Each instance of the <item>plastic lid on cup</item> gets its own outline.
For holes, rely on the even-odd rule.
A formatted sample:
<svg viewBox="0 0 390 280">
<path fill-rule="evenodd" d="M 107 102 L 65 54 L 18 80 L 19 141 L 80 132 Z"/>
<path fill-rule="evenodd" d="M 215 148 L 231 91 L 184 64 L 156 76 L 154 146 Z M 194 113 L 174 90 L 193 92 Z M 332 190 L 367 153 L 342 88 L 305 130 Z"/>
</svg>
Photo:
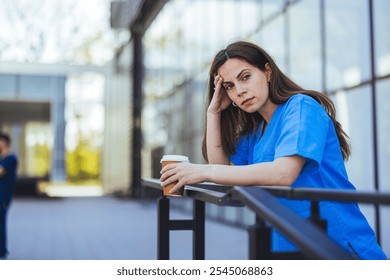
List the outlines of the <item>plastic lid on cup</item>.
<svg viewBox="0 0 390 280">
<path fill-rule="evenodd" d="M 189 162 L 189 158 L 187 156 L 179 155 L 164 155 L 160 162 L 161 164 L 164 161 L 172 161 L 185 162 Z"/>
</svg>

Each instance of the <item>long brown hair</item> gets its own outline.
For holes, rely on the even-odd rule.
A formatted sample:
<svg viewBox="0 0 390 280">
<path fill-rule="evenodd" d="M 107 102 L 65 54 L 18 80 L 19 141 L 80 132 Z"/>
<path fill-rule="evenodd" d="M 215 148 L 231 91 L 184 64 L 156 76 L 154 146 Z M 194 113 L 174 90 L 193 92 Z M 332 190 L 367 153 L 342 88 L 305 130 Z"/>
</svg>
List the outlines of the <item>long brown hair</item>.
<svg viewBox="0 0 390 280">
<path fill-rule="evenodd" d="M 268 63 L 272 72 L 269 88 L 269 97 L 272 102 L 276 104 L 282 104 L 287 102 L 290 97 L 299 93 L 305 94 L 313 98 L 323 106 L 334 124 L 342 153 L 343 159 L 347 160 L 351 153 L 348 135 L 343 130 L 340 123 L 336 119 L 336 112 L 335 107 L 331 99 L 326 95 L 315 91 L 303 89 L 286 76 L 278 67 L 272 58 L 261 47 L 249 42 L 239 41 L 229 45 L 226 49 L 219 51 L 215 57 L 212 63 L 209 74 L 208 99 L 207 108 L 211 101 L 214 93 L 214 76 L 222 65 L 230 58 L 236 58 L 244 60 L 264 72 L 266 63 Z M 247 113 L 237 107 L 231 105 L 221 113 L 221 135 L 223 151 L 228 155 L 233 155 L 235 152 L 235 147 L 240 136 L 248 134 L 259 126 L 263 119 L 259 113 Z M 205 126 L 202 147 L 203 157 L 208 161 L 206 141 L 207 128 Z"/>
</svg>

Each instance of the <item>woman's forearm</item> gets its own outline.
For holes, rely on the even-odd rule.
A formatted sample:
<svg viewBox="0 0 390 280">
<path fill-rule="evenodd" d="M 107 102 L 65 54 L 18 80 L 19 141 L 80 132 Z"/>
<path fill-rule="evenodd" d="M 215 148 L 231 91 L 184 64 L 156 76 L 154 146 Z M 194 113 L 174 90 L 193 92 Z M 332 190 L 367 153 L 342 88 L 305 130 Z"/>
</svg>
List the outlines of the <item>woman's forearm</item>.
<svg viewBox="0 0 390 280">
<path fill-rule="evenodd" d="M 208 162 L 211 164 L 222 164 L 227 165 L 229 164 L 229 160 L 227 156 L 224 152 L 222 146 L 221 130 L 220 119 L 221 118 L 220 114 L 207 113 L 207 129 L 206 140 L 207 150 Z"/>
<path fill-rule="evenodd" d="M 249 165 L 237 166 L 229 166 L 213 164 L 210 164 L 207 168 L 205 179 L 206 181 L 210 181 L 218 184 L 229 185 L 239 185 L 243 186 L 258 185 L 279 185 L 288 186 L 294 183 L 301 172 L 305 159 L 298 156 L 292 156 L 288 157 L 284 157 L 274 160 L 276 161 Z"/>
<path fill-rule="evenodd" d="M 257 164 L 255 165 L 235 166 L 228 166 L 224 165 L 212 164 L 208 166 L 208 171 L 206 177 L 206 181 L 214 182 L 215 183 L 225 185 L 237 185 L 241 186 L 260 185 L 271 185 L 277 181 L 273 180 L 274 176 L 273 168 L 271 167 L 272 163 L 266 163 L 261 165 Z"/>
<path fill-rule="evenodd" d="M 170 191 L 173 192 L 179 189 L 185 185 L 196 184 L 207 181 L 225 185 L 251 186 L 256 185 L 269 185 L 290 186 L 295 182 L 300 173 L 305 162 L 305 159 L 299 156 L 289 156 L 276 159 L 272 162 L 268 162 L 249 165 L 238 166 L 217 164 L 192 164 L 188 163 L 184 164 L 170 164 L 165 166 L 161 171 L 161 175 L 160 179 L 162 187 L 168 186 L 169 184 L 176 183 L 175 187 Z"/>
</svg>

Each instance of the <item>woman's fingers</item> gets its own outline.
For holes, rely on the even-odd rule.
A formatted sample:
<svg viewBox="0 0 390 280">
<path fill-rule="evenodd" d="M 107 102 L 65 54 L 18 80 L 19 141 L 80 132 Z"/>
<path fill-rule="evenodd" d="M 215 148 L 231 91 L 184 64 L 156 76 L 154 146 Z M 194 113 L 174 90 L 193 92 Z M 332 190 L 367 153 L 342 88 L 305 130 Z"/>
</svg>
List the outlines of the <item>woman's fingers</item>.
<svg viewBox="0 0 390 280">
<path fill-rule="evenodd" d="M 170 194 L 174 193 L 179 190 L 179 189 L 183 187 L 183 186 L 179 181 L 169 192 Z"/>
<path fill-rule="evenodd" d="M 162 188 L 163 187 L 168 185 L 176 181 L 180 180 L 180 166 L 187 165 L 187 163 L 176 163 L 174 164 L 170 164 L 166 166 L 162 169 L 160 173 L 161 173 L 160 180 Z"/>
<path fill-rule="evenodd" d="M 160 182 L 162 182 L 162 186 L 168 185 L 168 184 L 172 182 L 168 181 L 169 178 L 176 173 L 174 170 L 174 164 L 170 164 L 166 166 L 161 170 Z"/>
<path fill-rule="evenodd" d="M 222 111 L 227 108 L 230 103 L 229 101 L 229 97 L 225 94 L 223 86 L 223 79 L 220 75 L 216 75 L 214 78 L 214 93 L 208 109 L 208 112 L 216 114 L 216 113 L 220 113 Z"/>
<path fill-rule="evenodd" d="M 217 75 L 214 80 L 214 93 L 216 94 L 220 93 L 221 85 L 222 87 L 223 78 L 219 75 Z"/>
<path fill-rule="evenodd" d="M 161 183 L 161 187 L 165 187 L 169 185 L 178 181 L 179 181 L 179 179 L 178 175 L 174 175 L 170 177 L 169 177 L 162 182 Z"/>
<path fill-rule="evenodd" d="M 169 164 L 162 168 L 162 171 L 161 169 L 160 174 L 163 174 L 172 169 L 176 167 L 177 163 L 171 163 L 173 164 Z"/>
</svg>

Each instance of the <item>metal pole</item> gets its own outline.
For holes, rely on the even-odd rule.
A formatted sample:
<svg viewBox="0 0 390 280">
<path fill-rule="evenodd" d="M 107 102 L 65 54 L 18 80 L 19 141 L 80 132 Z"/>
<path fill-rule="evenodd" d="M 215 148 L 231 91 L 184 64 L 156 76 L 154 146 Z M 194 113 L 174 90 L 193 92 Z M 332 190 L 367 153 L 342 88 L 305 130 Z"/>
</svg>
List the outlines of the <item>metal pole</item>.
<svg viewBox="0 0 390 280">
<path fill-rule="evenodd" d="M 256 224 L 248 228 L 249 238 L 249 260 L 268 260 L 272 259 L 271 254 L 271 227 L 267 226 L 263 220 L 256 215 Z"/>
<path fill-rule="evenodd" d="M 193 259 L 196 260 L 204 260 L 205 258 L 205 201 L 195 200 L 193 202 L 193 218 L 195 225 L 195 227 L 193 231 Z"/>
<path fill-rule="evenodd" d="M 311 208 L 309 220 L 318 226 L 326 232 L 327 232 L 327 222 L 326 220 L 321 218 L 320 213 L 319 202 L 317 201 L 312 201 L 311 204 Z"/>
<path fill-rule="evenodd" d="M 320 38 L 321 42 L 320 46 L 321 52 L 321 70 L 322 88 L 322 92 L 328 95 L 327 90 L 327 75 L 326 71 L 327 67 L 326 52 L 326 30 L 325 9 L 325 5 L 324 0 L 320 0 L 320 32 L 321 36 Z"/>
<path fill-rule="evenodd" d="M 142 138 L 141 116 L 142 110 L 142 96 L 143 74 L 144 70 L 143 65 L 143 49 L 142 40 L 143 36 L 142 32 L 136 30 L 132 30 L 133 42 L 133 67 L 132 71 L 133 87 L 133 101 L 132 105 L 133 113 L 132 120 L 133 118 L 133 133 L 132 154 L 133 152 L 132 161 L 132 186 L 131 193 L 132 197 L 136 198 L 141 196 L 141 160 Z"/>
<path fill-rule="evenodd" d="M 379 189 L 378 154 L 378 150 L 377 143 L 378 145 L 377 128 L 377 119 L 376 92 L 375 69 L 375 53 L 374 30 L 374 22 L 373 5 L 373 1 L 369 0 L 369 22 L 370 50 L 371 72 L 372 99 L 372 120 L 373 148 L 373 152 L 374 160 L 373 158 L 374 170 L 374 182 L 375 190 L 378 191 Z M 379 205 L 375 203 L 376 232 L 377 239 L 379 244 L 381 243 L 380 222 L 380 216 Z"/>
<path fill-rule="evenodd" d="M 169 221 L 170 201 L 164 196 L 158 199 L 158 229 L 157 252 L 157 256 L 159 260 L 169 260 L 169 251 L 170 247 L 169 232 Z"/>
</svg>

